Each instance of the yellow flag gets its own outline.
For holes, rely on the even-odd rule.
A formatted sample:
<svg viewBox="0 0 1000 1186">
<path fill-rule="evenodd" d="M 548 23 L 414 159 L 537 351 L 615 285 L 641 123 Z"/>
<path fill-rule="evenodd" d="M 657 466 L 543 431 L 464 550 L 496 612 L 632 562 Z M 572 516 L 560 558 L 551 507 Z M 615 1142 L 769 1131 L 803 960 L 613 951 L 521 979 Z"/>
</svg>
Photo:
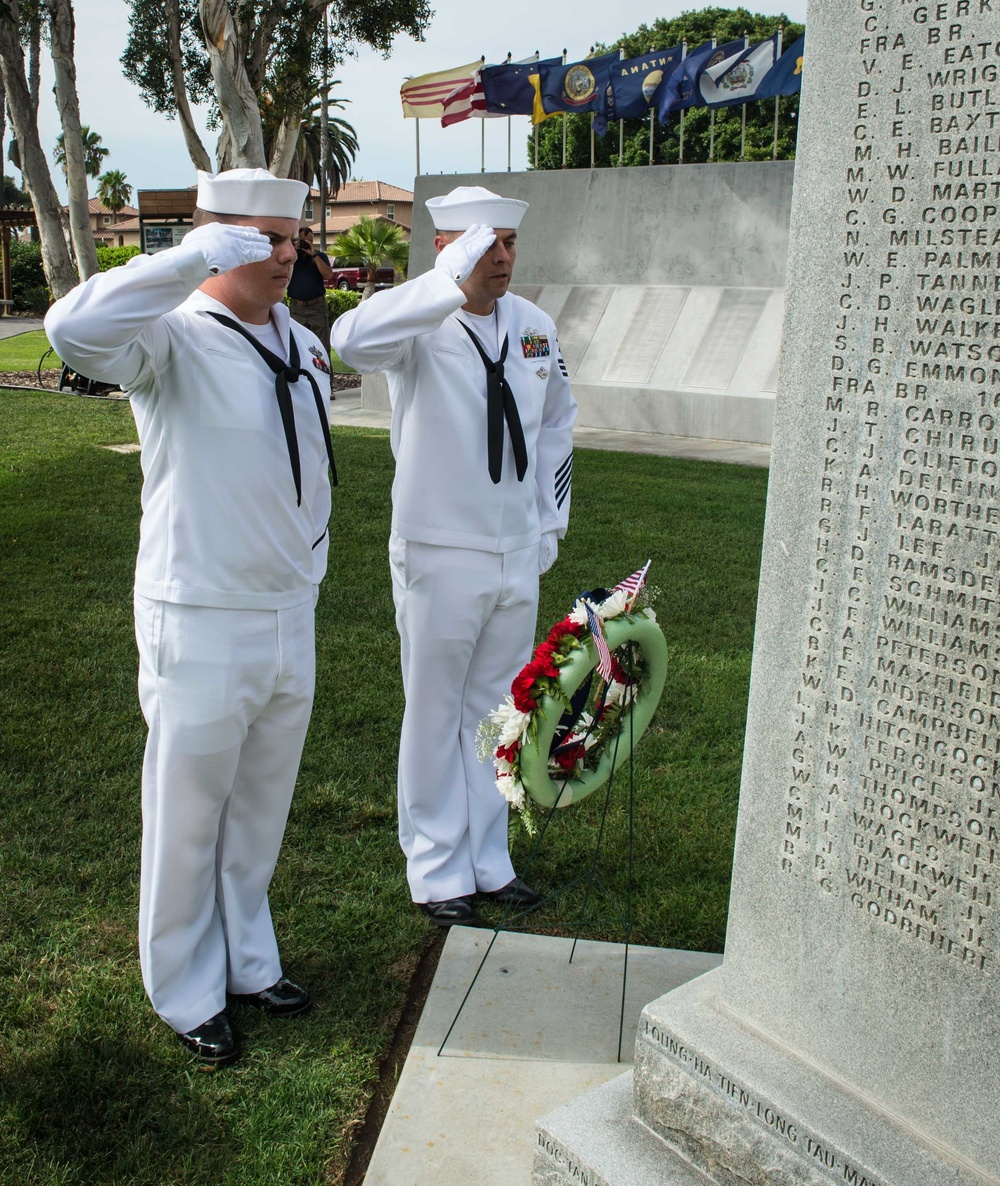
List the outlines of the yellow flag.
<svg viewBox="0 0 1000 1186">
<path fill-rule="evenodd" d="M 443 101 L 461 84 L 468 81 L 483 64 L 480 58 L 466 65 L 409 79 L 401 87 L 400 94 L 404 118 L 441 118 L 444 113 Z"/>
</svg>

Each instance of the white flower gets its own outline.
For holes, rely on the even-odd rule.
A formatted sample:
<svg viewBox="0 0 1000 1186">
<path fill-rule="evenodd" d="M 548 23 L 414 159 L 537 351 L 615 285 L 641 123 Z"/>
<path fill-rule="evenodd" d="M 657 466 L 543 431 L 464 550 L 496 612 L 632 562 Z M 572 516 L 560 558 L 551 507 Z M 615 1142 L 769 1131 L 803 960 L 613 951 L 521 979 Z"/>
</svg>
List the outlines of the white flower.
<svg viewBox="0 0 1000 1186">
<path fill-rule="evenodd" d="M 568 620 L 581 627 L 589 628 L 589 621 L 587 611 L 587 601 L 582 598 L 577 600 L 572 610 L 568 616 Z"/>
<path fill-rule="evenodd" d="M 507 775 L 497 777 L 497 788 L 511 806 L 517 810 L 523 809 L 525 802 L 525 793 L 523 785 L 518 781 Z"/>
<path fill-rule="evenodd" d="M 494 764 L 497 774 L 497 778 L 504 777 L 509 777 L 513 774 L 514 768 L 511 762 L 506 759 L 496 756 L 494 759 Z"/>
<path fill-rule="evenodd" d="M 616 590 L 598 607 L 598 614 L 602 620 L 614 619 L 625 612 L 629 602 L 630 594 L 625 590 Z"/>
<path fill-rule="evenodd" d="M 499 728 L 498 744 L 506 746 L 519 741 L 527 729 L 530 722 L 530 714 L 522 713 L 514 707 L 513 697 L 507 693 L 504 703 L 490 714 L 490 721 Z"/>
</svg>

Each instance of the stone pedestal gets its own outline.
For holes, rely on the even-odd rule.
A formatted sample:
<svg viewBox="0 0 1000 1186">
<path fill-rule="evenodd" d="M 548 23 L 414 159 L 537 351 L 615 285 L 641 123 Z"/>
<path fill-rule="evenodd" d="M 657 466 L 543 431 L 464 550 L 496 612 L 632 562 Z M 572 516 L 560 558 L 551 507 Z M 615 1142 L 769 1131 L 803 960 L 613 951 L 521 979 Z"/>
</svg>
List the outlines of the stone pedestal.
<svg viewBox="0 0 1000 1186">
<path fill-rule="evenodd" d="M 617 1129 L 658 1141 L 664 1157 L 661 1183 L 683 1182 L 673 1167 L 680 1157 L 718 1185 L 851 1183 L 857 1186 L 969 1186 L 1000 1182 L 1000 1003 L 997 980 L 997 874 L 1000 867 L 1000 143 L 1000 15 L 981 3 L 815 0 L 807 21 L 808 54 L 793 202 L 785 321 L 728 936 L 723 968 L 648 1005 L 639 1027 L 631 1117 Z M 610 1174 L 588 1165 L 585 1142 L 573 1151 L 578 1177 L 546 1178 L 556 1163 L 539 1145 L 538 1181 L 645 1182 L 624 1150 Z M 556 1114 L 540 1124 L 551 1143 L 568 1120 Z"/>
</svg>

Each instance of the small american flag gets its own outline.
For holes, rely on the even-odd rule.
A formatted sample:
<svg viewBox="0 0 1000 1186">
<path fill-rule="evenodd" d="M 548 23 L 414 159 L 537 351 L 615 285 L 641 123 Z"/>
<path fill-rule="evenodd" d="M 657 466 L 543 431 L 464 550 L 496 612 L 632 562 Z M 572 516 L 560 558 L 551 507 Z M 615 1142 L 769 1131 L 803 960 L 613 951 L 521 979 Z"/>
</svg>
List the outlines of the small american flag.
<svg viewBox="0 0 1000 1186">
<path fill-rule="evenodd" d="M 631 594 L 629 601 L 630 606 L 634 601 L 636 596 L 644 584 L 651 560 L 647 560 L 646 565 L 641 569 L 637 571 L 614 587 L 614 591 L 622 590 Z"/>
<path fill-rule="evenodd" d="M 601 623 L 591 604 L 586 602 L 588 622 L 599 661 L 597 668 L 598 673 L 606 683 L 610 683 L 612 674 L 612 658 L 602 628 Z"/>
</svg>

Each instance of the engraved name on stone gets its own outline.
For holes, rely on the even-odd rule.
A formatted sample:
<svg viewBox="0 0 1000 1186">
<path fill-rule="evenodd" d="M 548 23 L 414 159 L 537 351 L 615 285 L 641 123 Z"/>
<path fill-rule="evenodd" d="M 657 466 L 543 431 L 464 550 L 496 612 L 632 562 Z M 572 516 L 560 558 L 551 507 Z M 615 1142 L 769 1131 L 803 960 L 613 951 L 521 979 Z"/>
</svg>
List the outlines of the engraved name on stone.
<svg viewBox="0 0 1000 1186">
<path fill-rule="evenodd" d="M 967 33 L 965 21 L 991 9 L 985 0 L 923 4 L 854 0 L 860 17 L 850 80 L 855 96 L 849 144 L 843 152 L 842 239 L 829 263 L 837 278 L 836 310 L 829 324 L 830 383 L 821 404 L 824 443 L 813 505 L 814 553 L 800 683 L 791 706 L 785 819 L 775 855 L 782 871 L 852 905 L 875 933 L 923 944 L 979 975 L 996 956 L 996 877 L 1000 868 L 1000 357 L 1000 154 L 1000 47 Z"/>
<path fill-rule="evenodd" d="M 835 1181 L 860 1186 L 880 1186 L 880 1179 L 851 1159 L 817 1133 L 785 1115 L 771 1103 L 749 1090 L 746 1085 L 728 1071 L 713 1067 L 708 1061 L 690 1049 L 664 1026 L 651 1024 L 647 1018 L 643 1017 L 639 1036 L 672 1061 L 697 1075 L 700 1082 L 710 1086 L 721 1099 L 785 1140 Z"/>
</svg>

